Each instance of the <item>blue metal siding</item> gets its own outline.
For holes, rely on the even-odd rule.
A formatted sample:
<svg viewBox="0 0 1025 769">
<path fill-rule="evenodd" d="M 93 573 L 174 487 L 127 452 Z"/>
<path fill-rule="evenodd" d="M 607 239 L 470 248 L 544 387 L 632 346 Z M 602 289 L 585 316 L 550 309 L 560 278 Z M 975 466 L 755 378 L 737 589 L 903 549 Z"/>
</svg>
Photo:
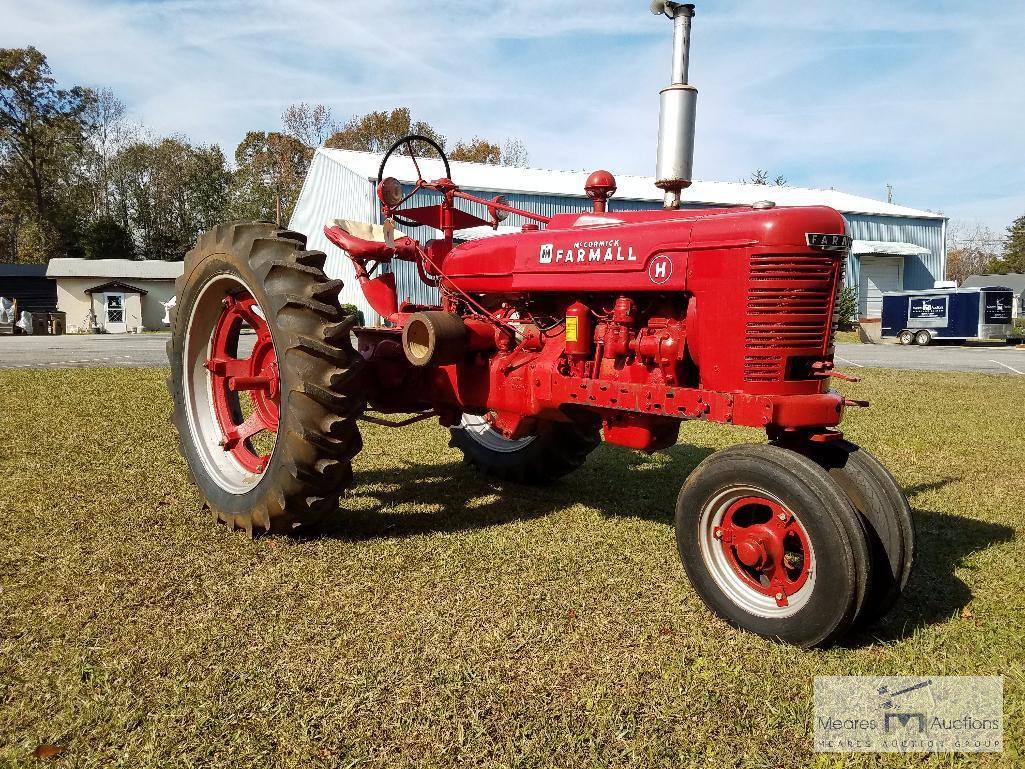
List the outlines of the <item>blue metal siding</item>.
<svg viewBox="0 0 1025 769">
<path fill-rule="evenodd" d="M 911 290 L 932 288 L 935 281 L 944 279 L 946 263 L 943 220 L 900 218 L 861 214 L 845 214 L 853 239 L 862 240 L 912 243 L 930 250 L 930 255 L 904 257 L 904 289 Z M 852 254 L 848 260 L 846 278 L 847 285 L 858 288 L 860 276 L 859 257 Z"/>
</svg>

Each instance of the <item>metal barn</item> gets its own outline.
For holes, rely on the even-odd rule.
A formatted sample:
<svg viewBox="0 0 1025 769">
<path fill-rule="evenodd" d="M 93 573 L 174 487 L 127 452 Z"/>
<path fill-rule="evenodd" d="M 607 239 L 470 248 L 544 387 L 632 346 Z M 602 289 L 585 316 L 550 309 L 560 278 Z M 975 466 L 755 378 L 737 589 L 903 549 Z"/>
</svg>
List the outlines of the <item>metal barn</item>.
<svg viewBox="0 0 1025 769">
<path fill-rule="evenodd" d="M 946 265 L 946 216 L 831 190 L 765 186 L 741 183 L 698 181 L 682 193 L 684 208 L 741 206 L 768 199 L 781 206 L 827 205 L 843 213 L 855 243 L 847 264 L 846 282 L 858 289 L 860 316 L 868 318 L 880 318 L 883 292 L 930 288 L 943 279 Z M 328 253 L 326 272 L 346 282 L 341 301 L 359 306 L 370 325 L 378 320 L 364 300 L 346 256 L 323 235 L 322 229 L 331 219 L 342 218 L 381 223 L 375 187 L 382 155 L 324 148 L 316 152 L 289 226 L 307 236 L 309 247 Z M 583 187 L 589 172 L 504 167 L 452 161 L 452 179 L 466 191 L 483 198 L 504 194 L 511 204 L 546 215 L 590 209 Z M 610 205 L 610 211 L 659 208 L 663 197 L 652 177 L 617 175 L 618 190 Z M 419 302 L 435 301 L 434 292 L 419 281 L 414 265 L 396 261 L 393 266 L 400 296 Z M 389 162 L 388 173 L 410 188 L 417 177 L 412 161 L 402 156 Z M 435 179 L 445 175 L 440 161 L 419 160 L 424 175 Z M 404 231 L 422 240 L 437 236 L 426 228 Z M 526 222 L 513 215 L 502 227 L 517 227 Z M 422 200 L 413 199 L 413 204 L 427 204 L 434 196 L 424 192 Z M 487 219 L 486 211 L 473 211 Z"/>
</svg>

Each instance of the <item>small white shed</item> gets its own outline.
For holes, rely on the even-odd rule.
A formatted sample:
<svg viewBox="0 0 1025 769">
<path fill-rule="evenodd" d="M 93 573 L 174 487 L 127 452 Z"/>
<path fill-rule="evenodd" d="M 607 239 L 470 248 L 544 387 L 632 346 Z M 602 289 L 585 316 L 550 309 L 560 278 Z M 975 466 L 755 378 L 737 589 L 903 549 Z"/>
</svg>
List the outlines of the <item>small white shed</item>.
<svg viewBox="0 0 1025 769">
<path fill-rule="evenodd" d="M 183 273 L 183 263 L 152 260 L 96 260 L 57 257 L 49 262 L 46 275 L 57 283 L 57 308 L 67 314 L 67 329 L 69 333 L 87 332 L 92 325 L 108 333 L 126 333 L 162 329 L 165 311 L 164 304 L 175 294 L 175 279 Z"/>
</svg>

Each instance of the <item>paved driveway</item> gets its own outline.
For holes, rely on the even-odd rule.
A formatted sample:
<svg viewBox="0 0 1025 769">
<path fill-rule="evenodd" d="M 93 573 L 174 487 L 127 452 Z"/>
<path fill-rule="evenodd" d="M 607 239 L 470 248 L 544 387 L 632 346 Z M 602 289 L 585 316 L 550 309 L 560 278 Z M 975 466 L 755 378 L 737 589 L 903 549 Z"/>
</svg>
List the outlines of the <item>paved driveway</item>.
<svg viewBox="0 0 1025 769">
<path fill-rule="evenodd" d="M 0 336 L 0 368 L 102 367 L 150 367 L 167 365 L 165 345 L 169 337 L 168 332 L 133 335 Z"/>
<path fill-rule="evenodd" d="M 926 347 L 893 345 L 838 344 L 835 353 L 835 361 L 838 369 L 847 370 L 865 367 L 935 371 L 960 371 L 1025 376 L 1025 350 L 1007 346 L 974 345 L 970 346 L 931 345 Z"/>
<path fill-rule="evenodd" d="M 138 335 L 67 335 L 58 337 L 42 336 L 0 336 L 0 368 L 101 367 L 150 367 L 166 365 L 165 346 L 169 333 L 154 333 Z M 1025 376 L 1025 350 L 1008 347 L 974 346 L 970 347 L 938 346 L 925 347 L 888 345 L 839 344 L 835 355 L 838 368 L 847 370 L 868 367 L 938 371 L 963 371 Z"/>
</svg>

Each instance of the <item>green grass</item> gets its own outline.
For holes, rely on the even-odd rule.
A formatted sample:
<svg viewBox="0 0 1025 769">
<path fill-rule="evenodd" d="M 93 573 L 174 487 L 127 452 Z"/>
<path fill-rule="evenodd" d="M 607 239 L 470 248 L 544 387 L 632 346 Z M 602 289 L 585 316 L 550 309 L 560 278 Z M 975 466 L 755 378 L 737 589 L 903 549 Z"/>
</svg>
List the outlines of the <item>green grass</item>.
<svg viewBox="0 0 1025 769">
<path fill-rule="evenodd" d="M 858 331 L 840 331 L 836 332 L 835 339 L 836 342 L 841 343 L 852 344 L 861 343 L 861 340 Z"/>
<path fill-rule="evenodd" d="M 0 372 L 0 509 L 3 513 L 0 581 L 0 767 L 36 765 L 31 752 L 43 742 L 67 748 L 53 764 L 79 767 L 610 766 L 711 767 L 1013 766 L 1023 762 L 1023 678 L 1025 607 L 1025 381 L 1011 377 L 864 370 L 865 382 L 844 387 L 849 395 L 874 401 L 845 421 L 849 435 L 882 458 L 908 491 L 919 527 L 919 563 L 905 598 L 883 624 L 843 648 L 805 652 L 734 631 L 710 615 L 685 581 L 675 551 L 670 519 L 679 485 L 699 460 L 730 443 L 761 438 L 756 432 L 697 423 L 683 427 L 684 446 L 650 457 L 603 445 L 579 473 L 546 490 L 499 486 L 464 469 L 440 427 L 421 424 L 397 433 L 370 427 L 344 513 L 317 539 L 264 538 L 255 542 L 211 524 L 174 448 L 161 372 L 154 370 Z M 1001 756 L 855 756 L 810 753 L 811 694 L 814 675 L 845 674 L 1005 674 L 1006 752 Z"/>
</svg>

